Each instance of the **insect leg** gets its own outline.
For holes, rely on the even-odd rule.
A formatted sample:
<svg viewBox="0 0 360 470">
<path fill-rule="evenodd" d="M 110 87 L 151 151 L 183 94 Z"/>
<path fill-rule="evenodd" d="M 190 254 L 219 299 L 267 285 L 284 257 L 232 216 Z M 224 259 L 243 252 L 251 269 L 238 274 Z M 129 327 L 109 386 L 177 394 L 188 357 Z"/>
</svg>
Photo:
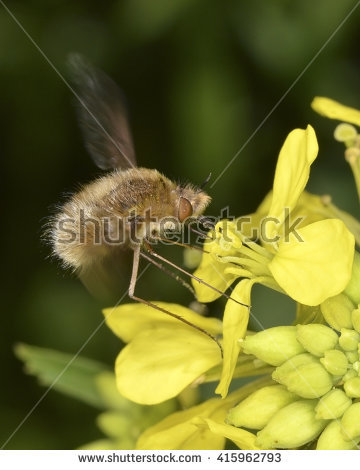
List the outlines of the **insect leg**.
<svg viewBox="0 0 360 470">
<path fill-rule="evenodd" d="M 202 328 L 192 323 L 184 318 L 161 307 L 151 302 L 141 298 L 134 295 L 136 284 L 139 264 L 140 256 L 140 245 L 137 245 L 134 249 L 133 266 L 130 284 L 129 289 L 129 297 L 134 300 L 153 308 L 170 316 L 182 322 L 191 327 L 196 329 L 202 333 L 206 335 L 216 342 L 221 352 L 221 356 L 223 356 L 223 352 L 222 347 L 217 338 Z"/>
<path fill-rule="evenodd" d="M 196 234 L 202 239 L 207 239 L 213 241 L 213 238 L 195 229 L 190 224 L 189 226 L 189 230 Z"/>
<path fill-rule="evenodd" d="M 205 228 L 214 229 L 216 224 L 215 223 L 211 217 L 203 216 L 198 216 L 197 221 L 202 224 Z"/>
<path fill-rule="evenodd" d="M 194 290 L 189 283 L 188 283 L 178 275 L 174 273 L 168 269 L 162 264 L 156 261 L 141 251 L 140 252 L 140 256 L 141 256 L 153 264 L 158 268 L 164 272 L 169 275 L 181 284 L 186 288 L 195 296 L 195 292 Z"/>
<path fill-rule="evenodd" d="M 136 246 L 133 251 L 133 262 L 131 278 L 129 287 L 128 292 L 129 298 L 133 298 L 134 293 L 136 285 L 137 278 L 139 265 L 140 257 L 140 245 L 136 245 Z"/>
<path fill-rule="evenodd" d="M 241 302 L 238 301 L 231 297 L 227 294 L 212 286 L 196 276 L 195 276 L 174 263 L 163 257 L 154 251 L 151 246 L 147 243 L 145 243 L 145 245 L 149 253 L 156 258 L 168 264 L 183 273 L 197 281 L 205 285 L 211 289 L 217 292 L 223 296 L 245 307 L 251 308 L 250 307 L 250 306 Z"/>
</svg>

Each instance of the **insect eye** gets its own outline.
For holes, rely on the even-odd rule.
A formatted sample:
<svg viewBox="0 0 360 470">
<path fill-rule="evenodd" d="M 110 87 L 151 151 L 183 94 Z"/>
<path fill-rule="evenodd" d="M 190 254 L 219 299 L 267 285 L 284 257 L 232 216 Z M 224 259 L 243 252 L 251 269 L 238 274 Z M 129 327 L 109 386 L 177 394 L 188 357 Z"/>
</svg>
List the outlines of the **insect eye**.
<svg viewBox="0 0 360 470">
<path fill-rule="evenodd" d="M 183 197 L 180 197 L 179 201 L 178 214 L 178 218 L 180 222 L 183 222 L 186 218 L 191 216 L 193 213 L 193 208 L 189 200 Z"/>
</svg>

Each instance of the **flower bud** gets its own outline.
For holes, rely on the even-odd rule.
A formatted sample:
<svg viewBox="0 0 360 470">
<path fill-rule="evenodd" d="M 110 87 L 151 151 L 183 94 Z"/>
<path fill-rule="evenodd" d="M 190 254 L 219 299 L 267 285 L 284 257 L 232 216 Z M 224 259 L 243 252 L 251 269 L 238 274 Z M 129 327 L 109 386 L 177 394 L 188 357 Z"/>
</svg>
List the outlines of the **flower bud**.
<svg viewBox="0 0 360 470">
<path fill-rule="evenodd" d="M 340 142 L 349 143 L 349 145 L 354 144 L 357 135 L 357 131 L 355 127 L 352 125 L 348 123 L 342 123 L 338 124 L 334 131 L 334 139 Z"/>
<path fill-rule="evenodd" d="M 358 443 L 359 439 L 355 441 L 345 441 L 341 431 L 342 427 L 340 422 L 336 420 L 331 421 L 318 438 L 316 450 L 348 450 L 357 449 L 356 444 Z"/>
<path fill-rule="evenodd" d="M 304 398 L 316 398 L 321 396 L 328 392 L 333 387 L 332 377 L 320 363 L 317 359 L 312 356 L 312 359 L 305 363 L 301 364 L 298 358 L 306 355 L 303 354 L 290 359 L 282 365 L 276 368 L 271 377 L 278 382 L 286 386 L 288 390 Z"/>
<path fill-rule="evenodd" d="M 341 420 L 341 430 L 343 437 L 346 441 L 357 440 L 360 438 L 360 402 L 352 404 L 345 412 Z"/>
<path fill-rule="evenodd" d="M 346 356 L 341 350 L 330 349 L 324 353 L 324 357 L 319 359 L 321 363 L 329 373 L 335 376 L 342 376 L 346 373 L 348 366 L 348 361 Z"/>
<path fill-rule="evenodd" d="M 345 351 L 357 351 L 360 338 L 360 337 L 359 333 L 352 329 L 342 328 L 341 330 L 341 334 L 339 338 L 339 344 L 341 348 Z"/>
<path fill-rule="evenodd" d="M 359 334 L 360 332 L 360 308 L 358 307 L 357 309 L 353 310 L 351 315 L 353 327 Z"/>
<path fill-rule="evenodd" d="M 360 291 L 359 287 L 360 283 L 360 254 L 355 250 L 351 277 L 350 281 L 343 292 L 350 298 L 355 305 L 360 304 Z"/>
<path fill-rule="evenodd" d="M 288 404 L 299 399 L 299 397 L 286 390 L 286 388 L 281 385 L 274 385 L 261 388 L 250 395 L 236 406 L 230 410 L 227 416 L 227 423 L 237 427 L 243 427 L 256 430 L 261 429 L 265 426 L 275 413 Z"/>
<path fill-rule="evenodd" d="M 360 398 L 360 377 L 356 376 L 349 379 L 344 383 L 344 389 L 347 396 L 353 398 Z"/>
<path fill-rule="evenodd" d="M 260 447 L 264 449 L 283 448 L 297 448 L 315 439 L 327 424 L 327 420 L 316 419 L 314 410 L 318 400 L 299 400 L 284 407 L 276 413 L 263 430 L 259 431 L 255 443 Z"/>
<path fill-rule="evenodd" d="M 333 389 L 326 394 L 322 397 L 320 399 L 315 409 L 317 419 L 335 419 L 341 417 L 347 408 L 352 404 L 352 400 L 340 389 Z"/>
<path fill-rule="evenodd" d="M 296 339 L 296 326 L 280 326 L 278 327 L 269 328 L 253 335 L 247 335 L 242 343 L 242 350 L 247 354 L 252 354 L 267 363 L 276 366 L 281 364 L 291 357 L 304 352 L 304 349 L 300 343 Z"/>
<path fill-rule="evenodd" d="M 339 331 L 343 328 L 352 328 L 351 313 L 355 307 L 352 302 L 345 294 L 341 293 L 333 297 L 326 299 L 320 306 L 321 311 L 327 323 L 333 328 Z"/>
<path fill-rule="evenodd" d="M 303 353 L 297 355 L 286 361 L 280 366 L 278 366 L 276 370 L 281 370 L 281 373 L 284 375 L 292 372 L 299 367 L 306 364 L 311 363 L 315 363 L 319 361 L 316 357 L 309 353 Z"/>
<path fill-rule="evenodd" d="M 360 154 L 360 148 L 357 146 L 351 146 L 346 149 L 344 154 L 345 158 L 345 159 L 349 164 L 352 167 L 358 163 L 359 162 Z"/>
<path fill-rule="evenodd" d="M 297 339 L 307 351 L 314 355 L 319 357 L 323 356 L 326 351 L 335 347 L 338 341 L 338 336 L 335 331 L 325 325 L 319 324 L 313 324 L 301 325 L 297 325 Z"/>
</svg>

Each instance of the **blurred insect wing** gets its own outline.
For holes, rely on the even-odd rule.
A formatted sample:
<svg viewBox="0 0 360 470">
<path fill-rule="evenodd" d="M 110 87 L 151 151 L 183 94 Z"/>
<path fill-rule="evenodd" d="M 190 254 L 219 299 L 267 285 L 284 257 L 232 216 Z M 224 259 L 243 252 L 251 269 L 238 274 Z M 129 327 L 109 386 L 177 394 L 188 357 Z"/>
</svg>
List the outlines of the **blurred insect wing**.
<svg viewBox="0 0 360 470">
<path fill-rule="evenodd" d="M 133 254 L 131 250 L 119 250 L 114 249 L 110 256 L 106 257 L 102 260 L 97 260 L 95 264 L 88 265 L 78 269 L 76 273 L 86 288 L 93 296 L 104 304 L 115 304 L 127 294 L 131 269 Z"/>
<path fill-rule="evenodd" d="M 95 163 L 100 168 L 106 170 L 136 167 L 136 160 L 134 147 L 128 120 L 124 96 L 113 80 L 102 71 L 91 66 L 79 54 L 72 54 L 69 59 L 70 70 L 75 94 L 78 101 L 77 105 L 78 117 L 86 147 Z"/>
</svg>

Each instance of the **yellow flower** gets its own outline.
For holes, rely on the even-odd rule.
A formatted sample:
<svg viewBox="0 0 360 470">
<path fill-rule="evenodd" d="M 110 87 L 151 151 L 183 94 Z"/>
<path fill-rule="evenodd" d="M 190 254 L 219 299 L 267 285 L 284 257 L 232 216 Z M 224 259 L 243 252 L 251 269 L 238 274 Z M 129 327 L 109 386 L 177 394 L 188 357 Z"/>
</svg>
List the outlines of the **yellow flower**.
<svg viewBox="0 0 360 470">
<path fill-rule="evenodd" d="M 267 196 L 266 203 L 268 209 L 260 221 L 261 231 L 256 236 L 262 238 L 263 247 L 252 241 L 241 232 L 241 219 L 235 222 L 223 221 L 218 223 L 213 234 L 213 239 L 205 244 L 206 253 L 195 275 L 221 290 L 225 290 L 237 277 L 245 278 L 234 290 L 232 296 L 240 302 L 250 305 L 250 296 L 252 285 L 258 282 L 288 295 L 295 300 L 306 305 L 315 306 L 343 291 L 350 279 L 354 254 L 354 237 L 342 221 L 336 218 L 316 221 L 295 230 L 293 225 L 289 225 L 290 215 L 297 205 L 309 178 L 311 164 L 317 156 L 318 146 L 314 130 L 309 125 L 306 130 L 296 129 L 289 134 L 280 152 L 276 169 L 271 200 Z M 240 349 L 238 339 L 244 337 L 247 328 L 248 314 L 243 307 L 229 299 L 224 316 L 224 352 L 223 373 L 217 392 L 225 397 Z M 203 302 L 212 301 L 218 295 L 205 286 L 195 281 L 193 283 L 198 299 Z M 259 224 L 258 217 L 255 224 Z"/>
<path fill-rule="evenodd" d="M 154 404 L 162 402 L 177 395 L 189 385 L 203 376 L 207 371 L 221 362 L 221 351 L 216 342 L 203 333 L 165 314 L 143 304 L 135 303 L 118 306 L 114 309 L 108 309 L 104 310 L 106 321 L 111 330 L 125 342 L 130 344 L 123 348 L 116 360 L 115 369 L 117 387 L 120 393 L 125 397 L 137 403 L 144 404 Z M 220 320 L 213 318 L 205 318 L 180 305 L 156 302 L 159 306 L 179 315 L 193 324 L 199 326 L 214 336 L 222 334 L 222 325 Z"/>
<path fill-rule="evenodd" d="M 310 166 L 317 154 L 318 149 L 315 133 L 309 125 L 306 130 L 296 129 L 290 133 L 281 149 L 276 169 L 272 195 L 267 216 L 263 218 L 263 229 L 261 234 L 265 240 L 265 249 L 246 239 L 239 230 L 236 222 L 220 222 L 216 228 L 223 233 L 204 246 L 211 254 L 206 254 L 195 275 L 219 286 L 226 286 L 236 277 L 266 277 L 265 284 L 286 293 L 295 300 L 306 305 L 317 305 L 327 298 L 341 292 L 349 281 L 354 251 L 354 238 L 340 219 L 319 220 L 295 230 L 285 226 L 286 221 L 297 204 L 309 178 Z M 209 288 L 194 281 L 194 285 L 199 301 L 211 301 L 216 296 L 213 292 L 209 296 Z M 234 268 L 229 267 L 229 262 L 238 265 Z M 226 243 L 231 247 L 226 251 Z M 212 268 L 211 277 L 207 276 Z M 224 244 L 224 232 L 227 238 Z M 227 267 L 220 265 L 225 263 Z"/>
</svg>

